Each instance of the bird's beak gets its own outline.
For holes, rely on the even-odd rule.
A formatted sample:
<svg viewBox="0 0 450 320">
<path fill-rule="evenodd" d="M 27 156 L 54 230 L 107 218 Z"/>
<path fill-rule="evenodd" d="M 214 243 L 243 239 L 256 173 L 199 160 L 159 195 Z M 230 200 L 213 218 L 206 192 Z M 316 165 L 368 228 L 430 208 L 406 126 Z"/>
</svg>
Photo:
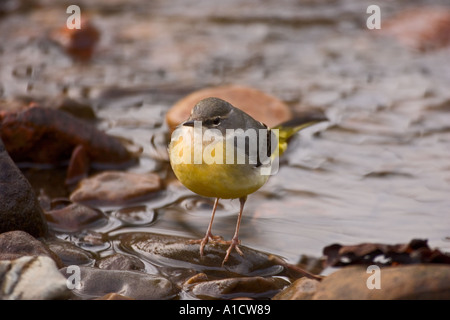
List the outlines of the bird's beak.
<svg viewBox="0 0 450 320">
<path fill-rule="evenodd" d="M 194 127 L 194 121 L 192 120 L 188 120 L 183 123 L 182 124 L 183 126 L 187 126 Z"/>
</svg>

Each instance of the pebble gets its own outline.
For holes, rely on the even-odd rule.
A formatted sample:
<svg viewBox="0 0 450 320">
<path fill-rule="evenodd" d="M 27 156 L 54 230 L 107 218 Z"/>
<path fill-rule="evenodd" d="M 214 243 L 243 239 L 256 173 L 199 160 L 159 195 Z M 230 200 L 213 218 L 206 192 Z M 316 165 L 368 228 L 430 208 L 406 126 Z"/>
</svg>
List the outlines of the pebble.
<svg viewBox="0 0 450 320">
<path fill-rule="evenodd" d="M 74 288 L 72 292 L 77 296 L 84 299 L 100 298 L 112 293 L 119 294 L 132 299 L 147 300 L 162 300 L 173 299 L 177 293 L 176 287 L 167 279 L 161 276 L 135 271 L 123 270 L 108 270 L 84 266 L 80 266 L 80 289 Z M 68 271 L 67 268 L 59 269 L 63 275 L 69 278 L 73 273 Z"/>
<path fill-rule="evenodd" d="M 114 293 L 110 293 L 95 299 L 96 300 L 135 300 L 133 299 L 120 294 Z"/>
<path fill-rule="evenodd" d="M 232 252 L 227 262 L 222 269 L 221 265 L 229 245 L 223 244 L 207 244 L 204 250 L 204 256 L 200 258 L 199 248 L 199 244 L 191 244 L 188 239 L 180 237 L 140 232 L 133 233 L 126 233 L 119 235 L 120 247 L 125 251 L 143 258 L 152 263 L 169 267 L 182 268 L 190 270 L 194 270 L 199 273 L 204 272 L 207 276 L 212 275 L 223 278 L 233 276 L 266 276 L 281 275 L 285 271 L 284 267 L 273 261 L 268 254 L 243 246 L 239 246 L 245 256 L 240 256 L 237 252 Z"/>
<path fill-rule="evenodd" d="M 0 260 L 10 260 L 17 259 L 24 256 L 46 256 L 50 258 L 55 262 L 58 267 L 62 267 L 63 266 L 62 262 L 58 256 L 52 251 L 51 251 L 47 245 L 31 236 L 31 235 L 23 231 L 9 231 L 11 232 L 0 233 Z"/>
<path fill-rule="evenodd" d="M 103 204 L 119 204 L 151 196 L 162 188 L 161 178 L 154 173 L 140 174 L 130 172 L 112 171 L 106 171 L 82 180 L 77 188 L 70 196 L 71 202 Z"/>
<path fill-rule="evenodd" d="M 269 277 L 260 277 L 239 277 L 208 281 L 196 283 L 189 288 L 193 295 L 200 299 L 228 299 L 248 297 L 258 299 L 267 299 L 272 297 L 283 288 L 289 285 L 288 281 L 281 278 Z"/>
<path fill-rule="evenodd" d="M 375 276 L 374 272 L 367 272 L 367 268 L 362 266 L 353 266 L 345 267 L 329 275 L 317 286 L 317 290 L 311 298 L 315 300 L 382 300 L 399 300 L 410 299 L 414 300 L 427 299 L 447 300 L 450 299 L 450 266 L 442 264 L 416 264 L 381 268 L 379 272 L 380 277 L 379 280 L 380 288 L 373 287 L 370 289 L 367 284 L 376 285 L 375 278 L 368 278 Z"/>
<path fill-rule="evenodd" d="M 295 280 L 291 285 L 275 295 L 271 300 L 307 300 L 311 299 L 314 294 L 317 290 L 317 288 L 320 283 L 318 280 L 310 279 L 306 277 Z"/>
<path fill-rule="evenodd" d="M 88 207 L 77 203 L 73 203 L 63 208 L 54 210 L 46 211 L 45 215 L 48 222 L 50 228 L 57 231 L 66 232 L 76 232 L 93 225 L 94 224 L 98 226 L 99 224 L 107 222 L 107 218 L 100 210 Z"/>
<path fill-rule="evenodd" d="M 84 62 L 88 62 L 92 57 L 99 42 L 101 33 L 97 27 L 89 20 L 81 18 L 80 29 L 70 29 L 65 26 L 58 30 L 51 33 L 51 38 L 62 47 L 67 54 L 77 61 Z"/>
<path fill-rule="evenodd" d="M 116 253 L 105 257 L 98 260 L 96 264 L 100 269 L 115 270 L 128 270 L 145 271 L 145 264 L 140 260 L 136 257 L 127 255 L 120 253 Z"/>
<path fill-rule="evenodd" d="M 442 48 L 450 44 L 450 10 L 445 7 L 440 8 L 436 7 L 425 7 L 406 10 L 388 20 L 383 23 L 382 31 L 383 33 L 394 37 L 403 44 L 413 49 L 424 51 Z"/>
<path fill-rule="evenodd" d="M 92 253 L 83 249 L 71 242 L 55 238 L 50 239 L 45 239 L 45 243 L 49 248 L 52 252 L 56 254 L 62 262 L 62 266 L 77 265 L 85 265 L 90 266 L 94 265 L 96 256 Z"/>
<path fill-rule="evenodd" d="M 66 280 L 58 270 L 55 263 L 51 258 L 44 256 L 24 256 L 14 260 L 0 261 L 0 278 L 2 281 L 0 288 L 0 299 L 5 300 L 43 300 L 66 299 L 70 293 L 66 284 Z"/>
<path fill-rule="evenodd" d="M 228 86 L 210 87 L 193 92 L 175 103 L 166 115 L 166 120 L 172 132 L 177 125 L 186 120 L 189 116 L 192 109 L 198 101 L 208 97 L 216 97 L 227 101 L 236 107 L 241 109 L 246 112 L 257 120 L 262 122 L 271 127 L 288 120 L 292 117 L 291 111 L 287 105 L 277 98 L 268 94 L 253 88 L 233 85 Z"/>
<path fill-rule="evenodd" d="M 0 138 L 0 233 L 15 230 L 22 230 L 30 234 L 35 237 L 43 237 L 47 235 L 48 231 L 47 224 L 44 217 L 44 213 L 40 206 L 36 196 L 30 184 L 14 163 L 6 151 Z"/>
</svg>

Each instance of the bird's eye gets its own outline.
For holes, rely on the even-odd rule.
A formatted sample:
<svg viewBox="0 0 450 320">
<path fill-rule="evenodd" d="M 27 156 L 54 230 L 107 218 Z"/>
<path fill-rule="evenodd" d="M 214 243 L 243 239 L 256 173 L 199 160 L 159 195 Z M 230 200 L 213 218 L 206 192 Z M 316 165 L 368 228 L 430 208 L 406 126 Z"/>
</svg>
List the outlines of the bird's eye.
<svg viewBox="0 0 450 320">
<path fill-rule="evenodd" d="M 213 124 L 215 125 L 219 125 L 221 121 L 221 118 L 220 117 L 216 117 L 215 119 L 214 117 Z"/>
</svg>

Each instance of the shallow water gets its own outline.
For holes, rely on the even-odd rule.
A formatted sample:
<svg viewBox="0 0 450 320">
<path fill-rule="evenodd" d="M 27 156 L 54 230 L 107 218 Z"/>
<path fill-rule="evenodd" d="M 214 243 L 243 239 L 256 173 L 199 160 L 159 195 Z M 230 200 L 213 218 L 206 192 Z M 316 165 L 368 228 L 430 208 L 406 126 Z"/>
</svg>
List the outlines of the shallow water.
<svg viewBox="0 0 450 320">
<path fill-rule="evenodd" d="M 291 262 L 297 262 L 302 254 L 321 257 L 323 247 L 332 243 L 353 244 L 364 242 L 407 243 L 413 238 L 427 238 L 431 247 L 449 251 L 450 165 L 450 79 L 449 48 L 420 53 L 365 28 L 366 10 L 371 1 L 300 2 L 292 1 L 270 1 L 265 5 L 244 5 L 237 0 L 226 6 L 213 1 L 173 3 L 137 1 L 115 1 L 79 2 L 83 12 L 89 13 L 93 23 L 101 30 L 101 40 L 92 61 L 87 64 L 74 63 L 56 44 L 48 40 L 48 34 L 64 25 L 67 15 L 63 4 L 57 6 L 48 1 L 31 1 L 42 5 L 29 10 L 20 9 L 4 15 L 0 23 L 0 36 L 3 40 L 0 50 L 0 84 L 2 101 L 26 95 L 35 99 L 49 99 L 62 95 L 86 102 L 93 107 L 99 120 L 97 126 L 111 134 L 129 139 L 144 149 L 138 165 L 128 170 L 134 172 L 158 172 L 165 181 L 167 187 L 150 200 L 123 206 L 99 207 L 108 217 L 107 223 L 77 234 L 58 234 L 61 238 L 70 239 L 85 249 L 105 255 L 112 251 L 112 243 L 95 244 L 83 242 L 86 234 L 104 233 L 112 237 L 124 233 L 141 231 L 198 238 L 202 237 L 209 221 L 213 200 L 199 197 L 177 183 L 168 166 L 166 149 L 168 132 L 164 116 L 173 103 L 192 91 L 207 86 L 232 83 L 250 86 L 274 95 L 285 101 L 296 111 L 317 107 L 324 110 L 331 121 L 308 129 L 296 136 L 282 160 L 282 166 L 263 188 L 248 198 L 240 234 L 243 245 L 282 256 Z M 63 170 L 23 169 L 36 190 L 54 198 L 67 196 L 70 192 L 63 185 Z M 222 200 L 212 232 L 227 239 L 232 237 L 238 212 L 238 201 Z M 399 2 L 392 1 L 382 8 L 388 17 L 406 8 Z M 414 1 L 410 7 L 429 2 Z"/>
</svg>

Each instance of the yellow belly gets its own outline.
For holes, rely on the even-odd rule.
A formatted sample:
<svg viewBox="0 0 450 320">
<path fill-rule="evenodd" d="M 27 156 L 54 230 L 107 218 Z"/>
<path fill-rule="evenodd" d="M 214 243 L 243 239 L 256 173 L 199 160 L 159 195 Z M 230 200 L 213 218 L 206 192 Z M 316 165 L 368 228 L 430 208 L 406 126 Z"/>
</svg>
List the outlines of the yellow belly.
<svg viewBox="0 0 450 320">
<path fill-rule="evenodd" d="M 252 193 L 259 189 L 268 179 L 267 175 L 254 174 L 241 167 L 245 165 L 213 164 L 176 164 L 171 166 L 175 174 L 182 184 L 192 191 L 200 195 L 208 197 L 216 197 L 226 199 L 240 198 Z"/>
<path fill-rule="evenodd" d="M 172 168 L 176 176 L 182 184 L 192 191 L 200 195 L 208 197 L 214 197 L 226 199 L 231 199 L 243 197 L 254 192 L 264 185 L 268 179 L 269 175 L 262 175 L 260 169 L 251 164 L 226 163 L 226 160 L 221 163 L 211 163 L 211 159 L 204 159 L 208 155 L 203 153 L 197 155 L 201 161 L 194 161 L 194 148 L 182 148 L 183 139 L 172 141 L 169 146 L 169 156 Z M 224 144 L 219 142 L 216 146 L 214 155 L 221 159 L 225 153 Z M 202 151 L 208 150 L 204 147 Z"/>
</svg>

